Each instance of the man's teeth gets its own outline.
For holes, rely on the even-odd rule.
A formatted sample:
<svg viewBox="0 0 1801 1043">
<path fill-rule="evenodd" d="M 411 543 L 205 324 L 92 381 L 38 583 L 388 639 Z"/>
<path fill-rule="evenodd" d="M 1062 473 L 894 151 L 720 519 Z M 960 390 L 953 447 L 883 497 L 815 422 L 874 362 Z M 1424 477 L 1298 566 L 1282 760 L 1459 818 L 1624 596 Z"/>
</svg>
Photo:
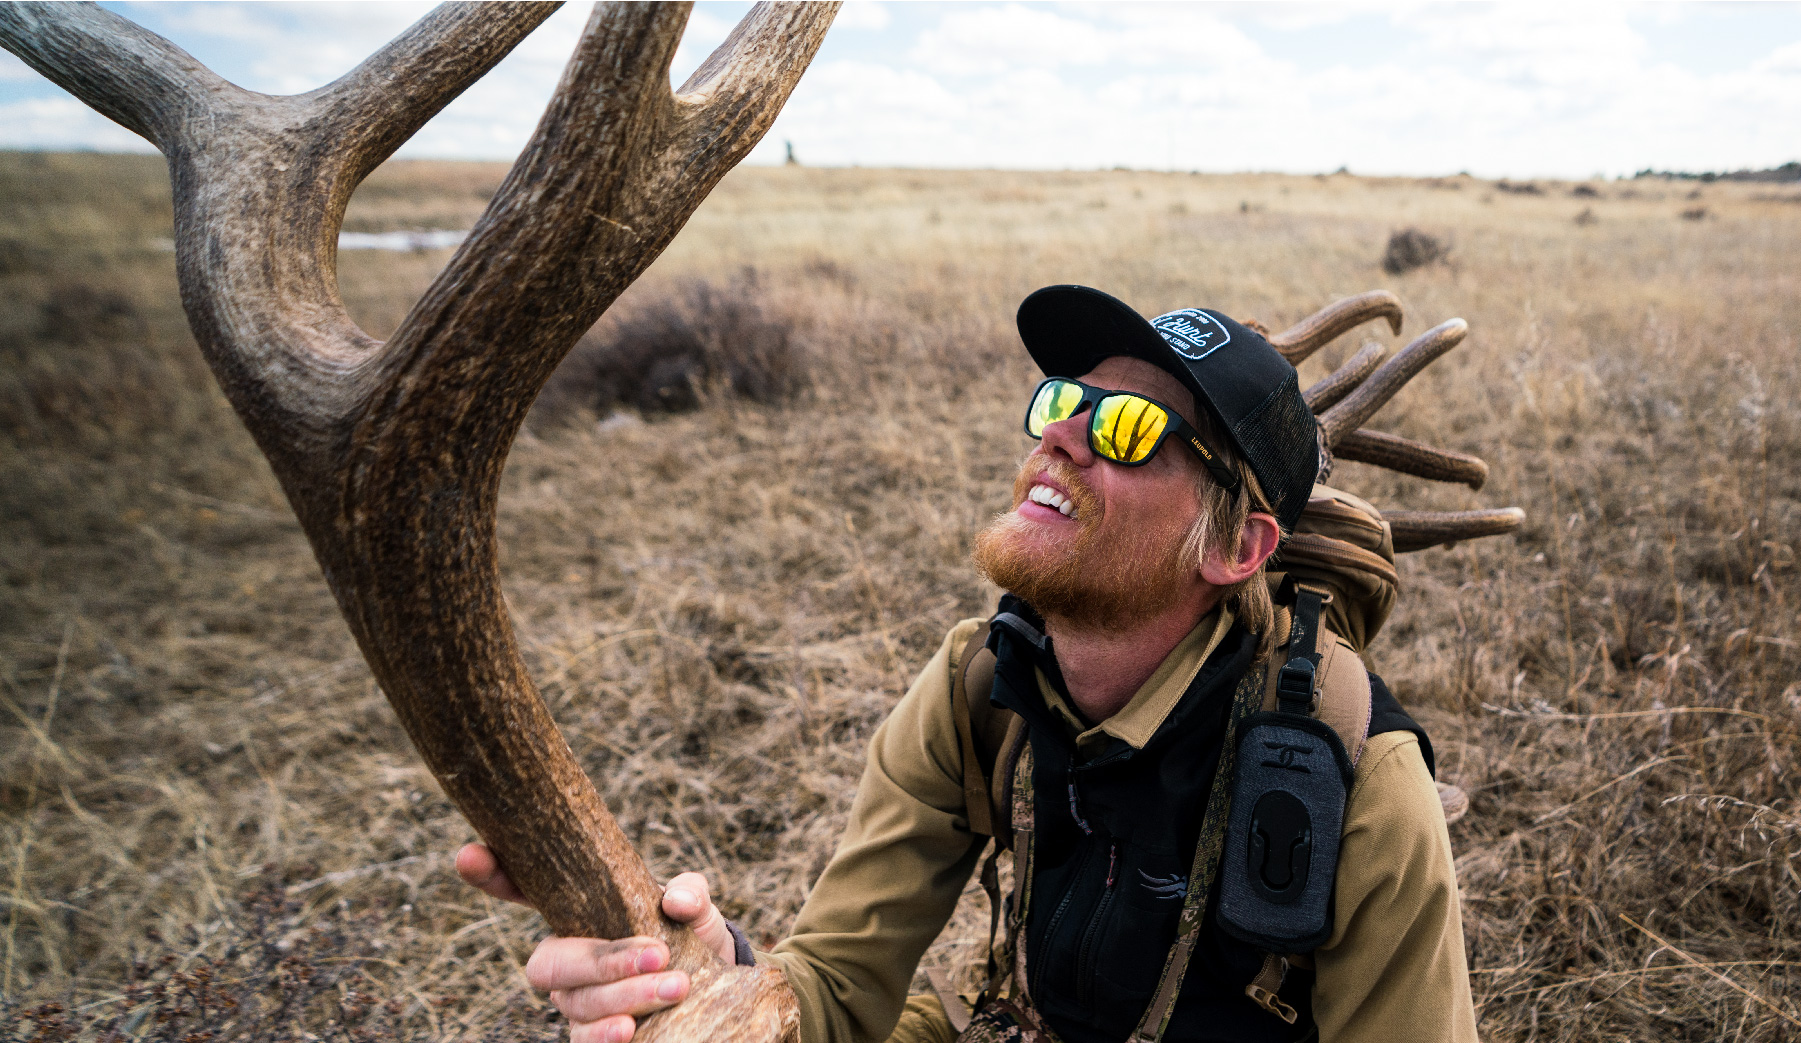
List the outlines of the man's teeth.
<svg viewBox="0 0 1801 1043">
<path fill-rule="evenodd" d="M 1029 492 L 1028 497 L 1031 501 L 1057 510 L 1065 516 L 1073 519 L 1076 515 L 1075 505 L 1064 496 L 1047 486 L 1039 484 L 1033 486 Z"/>
</svg>

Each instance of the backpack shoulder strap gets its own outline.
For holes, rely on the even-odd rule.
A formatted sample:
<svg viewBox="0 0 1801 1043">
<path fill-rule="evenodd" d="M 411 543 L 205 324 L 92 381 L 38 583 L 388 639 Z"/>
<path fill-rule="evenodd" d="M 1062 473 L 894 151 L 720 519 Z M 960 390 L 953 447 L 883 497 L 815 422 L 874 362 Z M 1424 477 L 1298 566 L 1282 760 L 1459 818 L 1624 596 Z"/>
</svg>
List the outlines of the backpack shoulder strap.
<svg viewBox="0 0 1801 1043">
<path fill-rule="evenodd" d="M 953 715 L 962 755 L 966 812 L 972 832 L 980 835 L 997 836 L 996 824 L 1007 822 L 1005 804 L 997 804 L 995 767 L 1019 719 L 1010 711 L 993 706 L 988 698 L 993 684 L 996 659 L 986 646 L 987 626 L 981 626 L 973 633 L 952 666 L 952 701 Z"/>
<path fill-rule="evenodd" d="M 1316 669 L 1317 702 L 1314 715 L 1335 731 L 1354 767 L 1370 732 L 1373 708 L 1370 679 L 1362 661 L 1347 641 L 1322 620 L 1319 630 L 1317 647 L 1320 659 Z M 1280 654 L 1269 658 L 1262 710 L 1271 711 L 1277 709 L 1279 676 L 1284 661 Z M 1288 606 L 1278 606 L 1275 625 L 1284 645 L 1294 618 Z"/>
<path fill-rule="evenodd" d="M 1320 692 L 1318 718 L 1332 728 L 1344 745 L 1352 765 L 1356 765 L 1363 746 L 1369 735 L 1372 718 L 1372 691 L 1369 675 L 1362 661 L 1346 641 L 1327 626 L 1321 632 Z"/>
</svg>

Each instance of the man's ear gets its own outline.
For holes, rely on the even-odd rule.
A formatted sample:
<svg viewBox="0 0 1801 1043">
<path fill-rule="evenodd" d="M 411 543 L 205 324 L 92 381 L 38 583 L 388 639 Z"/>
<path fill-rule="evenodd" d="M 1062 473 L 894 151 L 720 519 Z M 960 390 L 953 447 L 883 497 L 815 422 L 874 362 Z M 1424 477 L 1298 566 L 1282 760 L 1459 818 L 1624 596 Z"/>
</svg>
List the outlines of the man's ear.
<svg viewBox="0 0 1801 1043">
<path fill-rule="evenodd" d="M 1202 564 L 1201 575 L 1209 583 L 1218 587 L 1231 587 L 1255 574 L 1275 551 L 1279 542 L 1280 532 L 1277 522 L 1270 514 L 1254 512 L 1248 516 L 1236 550 L 1236 558 L 1229 560 L 1224 554 L 1207 554 Z"/>
</svg>

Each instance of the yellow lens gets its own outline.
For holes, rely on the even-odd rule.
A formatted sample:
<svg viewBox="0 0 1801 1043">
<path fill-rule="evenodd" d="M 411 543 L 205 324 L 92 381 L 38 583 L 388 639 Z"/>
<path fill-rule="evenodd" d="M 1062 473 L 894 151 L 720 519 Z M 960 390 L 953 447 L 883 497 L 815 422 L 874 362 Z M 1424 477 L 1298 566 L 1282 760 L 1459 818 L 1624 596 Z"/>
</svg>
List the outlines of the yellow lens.
<svg viewBox="0 0 1801 1043">
<path fill-rule="evenodd" d="M 1028 433 L 1034 437 L 1041 437 L 1045 428 L 1048 424 L 1067 419 L 1078 408 L 1082 398 L 1082 389 L 1079 385 L 1059 380 L 1045 383 L 1036 395 L 1029 412 Z"/>
<path fill-rule="evenodd" d="M 1147 459 L 1158 443 L 1169 421 L 1168 414 L 1160 407 L 1146 399 L 1134 395 L 1120 394 L 1106 397 L 1096 407 L 1092 423 L 1092 442 L 1097 452 L 1110 459 L 1124 463 L 1137 463 Z"/>
</svg>

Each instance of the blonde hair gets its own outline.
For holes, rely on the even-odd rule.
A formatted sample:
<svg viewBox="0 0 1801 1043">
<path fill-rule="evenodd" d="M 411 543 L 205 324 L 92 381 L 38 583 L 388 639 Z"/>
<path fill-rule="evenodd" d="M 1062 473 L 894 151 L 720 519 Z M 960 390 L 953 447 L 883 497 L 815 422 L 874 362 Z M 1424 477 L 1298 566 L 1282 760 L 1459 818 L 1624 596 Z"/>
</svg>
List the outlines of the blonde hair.
<svg viewBox="0 0 1801 1043">
<path fill-rule="evenodd" d="M 1275 511 L 1254 475 L 1219 432 L 1210 415 L 1203 408 L 1196 427 L 1229 468 L 1241 478 L 1238 494 L 1229 493 L 1200 467 L 1196 489 L 1200 512 L 1185 538 L 1181 560 L 1198 569 L 1211 553 L 1235 560 L 1250 513 L 1259 512 L 1275 516 Z M 1258 656 L 1262 660 L 1273 649 L 1275 612 L 1266 574 L 1267 560 L 1250 576 L 1224 591 L 1221 603 L 1232 607 L 1240 624 L 1259 637 Z"/>
</svg>

